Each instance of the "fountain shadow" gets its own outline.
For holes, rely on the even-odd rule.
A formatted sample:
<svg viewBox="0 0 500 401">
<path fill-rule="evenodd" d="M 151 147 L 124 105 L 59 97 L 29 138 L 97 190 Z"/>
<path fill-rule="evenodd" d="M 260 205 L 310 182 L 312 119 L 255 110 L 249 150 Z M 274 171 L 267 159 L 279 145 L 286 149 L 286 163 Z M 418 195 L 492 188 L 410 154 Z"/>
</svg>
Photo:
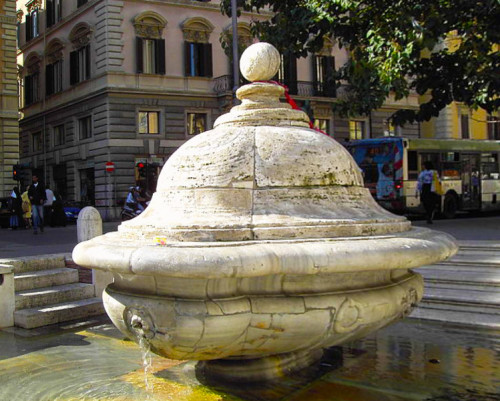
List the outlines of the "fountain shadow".
<svg viewBox="0 0 500 401">
<path fill-rule="evenodd" d="M 202 385 L 214 393 L 220 394 L 224 400 L 265 401 L 277 401 L 286 399 L 296 392 L 302 390 L 310 384 L 324 375 L 343 366 L 343 348 L 339 346 L 324 349 L 323 357 L 315 363 L 305 368 L 292 372 L 274 380 L 243 383 L 237 383 L 224 381 L 210 377 L 200 363 L 188 362 L 175 367 L 155 372 L 154 374 L 157 378 L 179 382 L 189 386 Z"/>
</svg>

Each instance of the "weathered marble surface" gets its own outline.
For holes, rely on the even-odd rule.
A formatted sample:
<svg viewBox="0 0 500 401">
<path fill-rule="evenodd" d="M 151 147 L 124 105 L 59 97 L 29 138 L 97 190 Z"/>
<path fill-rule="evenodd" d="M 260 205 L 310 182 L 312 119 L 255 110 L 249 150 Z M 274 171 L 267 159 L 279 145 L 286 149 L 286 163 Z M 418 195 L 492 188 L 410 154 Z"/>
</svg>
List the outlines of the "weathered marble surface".
<svg viewBox="0 0 500 401">
<path fill-rule="evenodd" d="M 405 217 L 394 215 L 381 208 L 364 187 L 360 171 L 347 151 L 333 139 L 308 128 L 308 115 L 279 101 L 284 88 L 271 83 L 257 82 L 238 89 L 237 95 L 243 102 L 217 120 L 213 130 L 200 134 L 181 147 L 164 166 L 151 204 L 139 217 L 121 224 L 118 231 L 81 243 L 74 249 L 73 258 L 80 265 L 112 272 L 115 280 L 106 290 L 103 297 L 107 311 L 116 326 L 129 336 L 142 336 L 148 339 L 154 351 L 169 358 L 206 360 L 201 366 L 209 373 L 239 380 L 267 379 L 313 362 L 323 348 L 359 337 L 405 316 L 423 295 L 423 281 L 411 268 L 438 262 L 454 254 L 458 248 L 450 235 L 425 229 L 414 229 Z M 270 49 L 264 45 L 265 50 L 250 50 L 251 68 L 244 69 L 255 80 L 268 80 L 275 62 L 266 59 Z M 154 236 L 166 237 L 167 245 L 155 247 Z"/>
</svg>

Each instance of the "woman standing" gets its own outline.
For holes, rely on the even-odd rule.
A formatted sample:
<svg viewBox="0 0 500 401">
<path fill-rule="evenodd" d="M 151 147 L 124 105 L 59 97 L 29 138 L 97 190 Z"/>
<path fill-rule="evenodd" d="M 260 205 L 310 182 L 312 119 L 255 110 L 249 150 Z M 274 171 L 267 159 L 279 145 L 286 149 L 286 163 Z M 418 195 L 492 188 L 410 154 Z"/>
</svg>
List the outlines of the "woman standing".
<svg viewBox="0 0 500 401">
<path fill-rule="evenodd" d="M 418 177 L 417 190 L 416 196 L 420 195 L 420 199 L 423 204 L 426 214 L 427 223 L 432 224 L 434 215 L 439 198 L 439 196 L 436 192 L 435 184 L 438 172 L 434 168 L 433 163 L 427 160 L 424 164 L 424 170 L 420 173 Z"/>
<path fill-rule="evenodd" d="M 11 210 L 12 214 L 10 218 L 10 228 L 14 230 L 18 228 L 22 221 L 22 204 L 21 195 L 17 187 L 14 187 L 12 191 L 10 196 L 10 200 Z"/>
<path fill-rule="evenodd" d="M 21 197 L 22 199 L 22 206 L 24 222 L 26 228 L 31 228 L 31 219 L 32 215 L 31 210 L 31 203 L 28 194 L 29 185 L 23 193 Z"/>
</svg>

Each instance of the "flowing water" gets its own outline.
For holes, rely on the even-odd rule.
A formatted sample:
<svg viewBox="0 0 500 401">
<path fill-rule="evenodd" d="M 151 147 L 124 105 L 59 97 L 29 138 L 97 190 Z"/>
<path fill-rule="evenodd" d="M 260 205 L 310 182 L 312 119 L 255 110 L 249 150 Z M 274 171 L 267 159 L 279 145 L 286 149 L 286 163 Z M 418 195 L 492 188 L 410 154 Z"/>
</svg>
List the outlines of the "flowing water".
<svg viewBox="0 0 500 401">
<path fill-rule="evenodd" d="M 197 371 L 195 362 L 170 360 L 153 355 L 147 351 L 147 344 L 141 349 L 137 344 L 124 338 L 111 324 L 104 324 L 83 331 L 60 333 L 35 337 L 25 337 L 0 330 L 0 400 L 4 401 L 160 401 L 412 401 L 500 401 L 500 332 L 434 324 L 412 320 L 405 320 L 382 330 L 364 339 L 346 345 L 328 349 L 320 363 L 276 382 L 234 386 L 229 383 L 207 382 Z"/>
</svg>

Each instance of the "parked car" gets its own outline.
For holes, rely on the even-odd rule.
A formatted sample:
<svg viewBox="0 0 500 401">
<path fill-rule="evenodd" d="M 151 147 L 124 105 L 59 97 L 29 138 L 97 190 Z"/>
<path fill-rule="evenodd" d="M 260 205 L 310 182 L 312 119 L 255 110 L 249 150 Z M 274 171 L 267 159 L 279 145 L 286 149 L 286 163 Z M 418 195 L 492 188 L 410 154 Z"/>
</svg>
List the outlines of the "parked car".
<svg viewBox="0 0 500 401">
<path fill-rule="evenodd" d="M 69 223 L 76 223 L 79 213 L 81 211 L 81 207 L 71 206 L 68 205 L 64 207 L 64 211 L 66 216 L 66 221 Z"/>
<path fill-rule="evenodd" d="M 14 214 L 10 211 L 9 204 L 9 197 L 3 197 L 1 198 L 0 199 L 0 227 L 3 228 L 8 228 L 10 225 L 10 217 Z"/>
</svg>

